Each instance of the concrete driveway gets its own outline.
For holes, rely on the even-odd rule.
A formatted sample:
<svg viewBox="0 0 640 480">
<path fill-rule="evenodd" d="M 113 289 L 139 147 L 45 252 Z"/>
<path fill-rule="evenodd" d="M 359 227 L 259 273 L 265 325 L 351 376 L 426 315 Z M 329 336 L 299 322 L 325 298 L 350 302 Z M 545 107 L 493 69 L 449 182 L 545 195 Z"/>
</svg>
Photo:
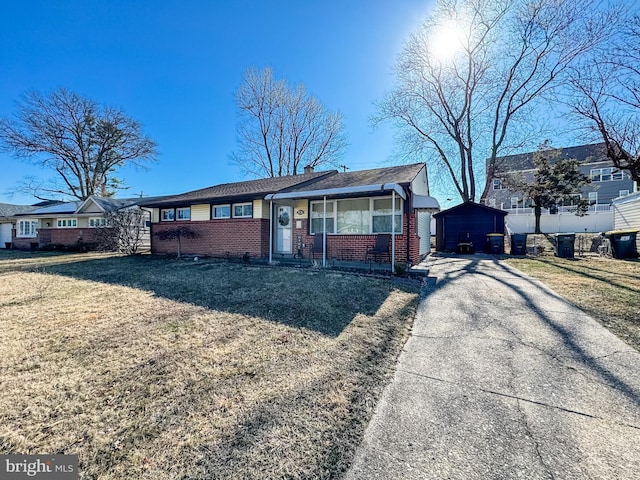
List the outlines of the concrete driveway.
<svg viewBox="0 0 640 480">
<path fill-rule="evenodd" d="M 410 337 L 400 357 L 394 378 L 385 390 L 346 479 L 640 479 L 640 354 L 603 328 L 596 321 L 549 290 L 539 282 L 489 256 L 437 257 L 430 269 L 430 279 Z"/>
</svg>

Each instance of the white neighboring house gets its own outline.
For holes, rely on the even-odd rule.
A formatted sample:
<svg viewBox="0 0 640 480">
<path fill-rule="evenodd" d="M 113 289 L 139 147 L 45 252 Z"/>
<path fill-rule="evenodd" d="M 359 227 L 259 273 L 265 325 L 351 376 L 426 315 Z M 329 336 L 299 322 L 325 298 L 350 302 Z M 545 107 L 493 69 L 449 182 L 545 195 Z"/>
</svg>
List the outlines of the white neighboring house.
<svg viewBox="0 0 640 480">
<path fill-rule="evenodd" d="M 139 202 L 151 200 L 147 198 L 140 198 L 118 199 L 92 196 L 83 201 L 61 202 L 34 209 L 28 212 L 15 215 L 15 225 L 12 238 L 13 248 L 22 249 L 33 249 L 47 247 L 69 249 L 78 247 L 91 248 L 97 240 L 96 233 L 98 229 L 107 225 L 107 216 L 111 212 L 135 208 L 143 211 L 145 216 L 144 227 L 143 245 L 149 245 L 149 211 L 138 206 Z"/>
<path fill-rule="evenodd" d="M 0 203 L 0 248 L 4 249 L 12 245 L 12 238 L 13 232 L 16 222 L 16 215 L 27 213 L 37 208 L 37 206 L 27 205 L 20 205 Z"/>
</svg>

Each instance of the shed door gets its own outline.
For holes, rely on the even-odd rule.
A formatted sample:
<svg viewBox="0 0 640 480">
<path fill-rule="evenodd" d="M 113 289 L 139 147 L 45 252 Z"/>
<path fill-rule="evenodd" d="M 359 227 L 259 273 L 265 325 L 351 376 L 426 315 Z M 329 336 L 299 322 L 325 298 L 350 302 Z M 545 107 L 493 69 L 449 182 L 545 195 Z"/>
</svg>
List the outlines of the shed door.
<svg viewBox="0 0 640 480">
<path fill-rule="evenodd" d="M 293 217 L 292 219 L 293 209 L 291 206 L 277 206 L 275 250 L 276 253 L 291 254 L 292 252 L 292 229 Z"/>
</svg>

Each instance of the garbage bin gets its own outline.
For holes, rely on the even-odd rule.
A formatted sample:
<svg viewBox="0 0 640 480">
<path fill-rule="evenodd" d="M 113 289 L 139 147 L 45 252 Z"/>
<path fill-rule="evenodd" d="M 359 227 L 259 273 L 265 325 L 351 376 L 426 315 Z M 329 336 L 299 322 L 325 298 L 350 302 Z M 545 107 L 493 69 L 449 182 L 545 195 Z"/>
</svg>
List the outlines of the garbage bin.
<svg viewBox="0 0 640 480">
<path fill-rule="evenodd" d="M 618 259 L 637 258 L 638 254 L 636 242 L 636 237 L 639 230 L 619 230 L 617 231 L 610 231 L 605 233 L 606 237 L 610 239 L 613 257 Z"/>
<path fill-rule="evenodd" d="M 511 234 L 510 238 L 511 242 L 510 255 L 526 255 L 526 246 L 527 234 L 525 233 L 523 234 Z"/>
<path fill-rule="evenodd" d="M 559 233 L 555 235 L 556 239 L 556 256 L 562 258 L 574 258 L 574 253 L 575 233 Z"/>
<path fill-rule="evenodd" d="M 485 252 L 491 254 L 504 254 L 504 234 L 498 233 L 491 233 L 486 235 L 486 245 Z"/>
<path fill-rule="evenodd" d="M 11 249 L 12 247 L 12 242 L 5 242 L 5 248 L 7 249 Z"/>
</svg>

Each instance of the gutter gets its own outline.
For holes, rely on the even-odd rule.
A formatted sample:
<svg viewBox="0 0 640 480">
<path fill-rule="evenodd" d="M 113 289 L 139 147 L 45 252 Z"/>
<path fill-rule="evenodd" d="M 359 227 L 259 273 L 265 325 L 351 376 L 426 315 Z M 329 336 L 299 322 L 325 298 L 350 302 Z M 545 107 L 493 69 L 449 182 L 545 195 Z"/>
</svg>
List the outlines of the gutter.
<svg viewBox="0 0 640 480">
<path fill-rule="evenodd" d="M 406 201 L 406 194 L 403 188 L 397 183 L 387 183 L 385 184 L 375 184 L 351 187 L 345 187 L 316 190 L 312 190 L 293 192 L 272 193 L 265 196 L 265 200 L 292 199 L 299 198 L 320 197 L 338 195 L 357 193 L 366 193 L 388 191 L 393 191 Z"/>
</svg>

